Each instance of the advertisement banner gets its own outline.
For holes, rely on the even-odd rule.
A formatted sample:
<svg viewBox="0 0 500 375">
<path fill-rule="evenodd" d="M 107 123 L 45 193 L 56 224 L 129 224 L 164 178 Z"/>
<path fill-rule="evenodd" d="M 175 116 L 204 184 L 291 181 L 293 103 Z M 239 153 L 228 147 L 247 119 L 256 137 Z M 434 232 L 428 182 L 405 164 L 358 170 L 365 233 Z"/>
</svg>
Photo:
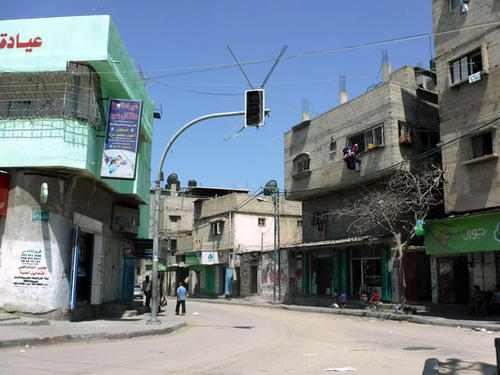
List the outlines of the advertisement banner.
<svg viewBox="0 0 500 375">
<path fill-rule="evenodd" d="M 500 250 L 500 213 L 489 214 L 472 216 L 427 222 L 425 223 L 425 235 L 424 233 L 426 253 L 431 255 L 438 254 L 463 253 L 473 252 L 492 251 Z"/>
<path fill-rule="evenodd" d="M 6 216 L 7 214 L 8 199 L 9 187 L 9 175 L 6 173 L 0 172 L 0 216 Z"/>
<path fill-rule="evenodd" d="M 135 179 L 135 174 L 137 155 L 137 147 L 139 136 L 141 113 L 142 102 L 129 100 L 110 99 L 108 116 L 101 170 L 101 177 L 105 178 L 128 179 Z"/>
</svg>

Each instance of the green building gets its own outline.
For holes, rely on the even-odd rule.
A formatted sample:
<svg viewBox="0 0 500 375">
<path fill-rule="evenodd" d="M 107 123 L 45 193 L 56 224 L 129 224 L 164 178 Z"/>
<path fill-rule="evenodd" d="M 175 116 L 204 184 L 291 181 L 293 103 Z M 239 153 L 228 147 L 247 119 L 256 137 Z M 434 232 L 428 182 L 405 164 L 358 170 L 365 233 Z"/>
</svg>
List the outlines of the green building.
<svg viewBox="0 0 500 375">
<path fill-rule="evenodd" d="M 153 121 L 153 104 L 123 43 L 109 15 L 0 21 L 0 198 L 0 310 L 38 313 L 54 312 L 67 316 L 83 316 L 85 312 L 98 311 L 102 303 L 130 298 L 133 291 L 134 260 L 131 256 L 131 238 L 148 237 L 149 213 L 147 203 L 149 199 Z M 127 165 L 132 174 L 126 178 L 102 178 L 101 169 L 106 161 L 103 155 L 107 124 L 110 99 L 138 101 L 142 108 L 137 121 L 135 159 Z"/>
</svg>

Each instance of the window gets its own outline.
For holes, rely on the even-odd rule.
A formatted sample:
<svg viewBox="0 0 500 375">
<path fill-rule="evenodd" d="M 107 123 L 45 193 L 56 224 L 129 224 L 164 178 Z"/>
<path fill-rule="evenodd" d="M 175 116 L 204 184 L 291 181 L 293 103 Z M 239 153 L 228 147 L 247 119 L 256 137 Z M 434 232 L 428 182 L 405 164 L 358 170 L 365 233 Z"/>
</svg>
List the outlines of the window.
<svg viewBox="0 0 500 375">
<path fill-rule="evenodd" d="M 330 153 L 334 153 L 336 152 L 337 144 L 335 140 L 334 142 L 333 138 L 330 142 Z"/>
<path fill-rule="evenodd" d="M 260 227 L 264 227 L 265 225 L 265 220 L 266 222 L 265 218 L 263 218 L 259 217 L 258 220 L 258 226 Z"/>
<path fill-rule="evenodd" d="M 297 227 L 302 227 L 302 220 L 300 219 L 298 220 L 297 221 Z"/>
<path fill-rule="evenodd" d="M 223 226 L 224 222 L 222 221 L 219 221 L 211 223 L 211 232 L 212 236 L 221 235 L 223 231 Z"/>
<path fill-rule="evenodd" d="M 450 12 L 452 12 L 458 9 L 461 5 L 461 0 L 449 0 L 449 8 Z"/>
<path fill-rule="evenodd" d="M 384 143 L 383 125 L 379 125 L 360 133 L 351 136 L 347 138 L 347 145 L 353 145 L 358 144 L 358 149 L 357 147 L 358 152 L 363 152 L 371 149 L 375 147 L 383 147 Z"/>
<path fill-rule="evenodd" d="M 453 84 L 461 81 L 466 79 L 470 76 L 475 73 L 481 72 L 483 69 L 481 50 L 477 50 L 467 55 L 455 60 L 450 62 L 451 76 L 451 80 Z"/>
<path fill-rule="evenodd" d="M 318 231 L 320 231 L 324 229 L 324 224 L 328 223 L 329 219 L 329 215 L 327 210 L 321 210 L 323 211 L 318 211 L 314 212 L 313 217 L 312 224 L 317 226 Z"/>
<path fill-rule="evenodd" d="M 310 169 L 310 159 L 309 154 L 305 153 L 298 155 L 294 160 L 294 174 L 298 174 L 302 172 L 309 171 Z"/>
<path fill-rule="evenodd" d="M 398 121 L 399 139 L 399 143 L 402 144 L 410 144 L 412 143 L 411 134 L 411 128 L 410 124 L 404 121 Z"/>
<path fill-rule="evenodd" d="M 169 239 L 170 253 L 173 254 L 177 251 L 177 239 Z"/>
<path fill-rule="evenodd" d="M 32 102 L 29 100 L 13 100 L 15 101 L 10 101 L 9 104 L 8 117 L 28 117 L 32 115 Z"/>
<path fill-rule="evenodd" d="M 469 8 L 469 0 L 448 0 L 449 2 L 449 8 L 450 12 L 455 12 L 459 8 L 461 13 L 465 13 L 468 12 Z"/>
<path fill-rule="evenodd" d="M 487 132 L 472 138 L 472 158 L 478 158 L 487 155 L 491 155 L 493 152 L 493 142 L 492 132 Z"/>
<path fill-rule="evenodd" d="M 169 217 L 169 221 L 172 222 L 177 222 L 181 220 L 181 216 L 175 215 L 170 215 Z"/>
</svg>

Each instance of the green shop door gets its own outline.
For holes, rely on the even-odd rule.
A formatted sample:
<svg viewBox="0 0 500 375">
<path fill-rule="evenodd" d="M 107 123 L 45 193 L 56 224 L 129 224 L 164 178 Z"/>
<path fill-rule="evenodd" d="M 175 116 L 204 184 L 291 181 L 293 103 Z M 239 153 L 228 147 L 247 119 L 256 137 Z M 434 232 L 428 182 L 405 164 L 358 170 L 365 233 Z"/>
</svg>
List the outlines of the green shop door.
<svg viewBox="0 0 500 375">
<path fill-rule="evenodd" d="M 205 271 L 206 275 L 205 292 L 208 294 L 214 295 L 215 293 L 216 270 L 214 266 L 208 266 Z"/>
</svg>

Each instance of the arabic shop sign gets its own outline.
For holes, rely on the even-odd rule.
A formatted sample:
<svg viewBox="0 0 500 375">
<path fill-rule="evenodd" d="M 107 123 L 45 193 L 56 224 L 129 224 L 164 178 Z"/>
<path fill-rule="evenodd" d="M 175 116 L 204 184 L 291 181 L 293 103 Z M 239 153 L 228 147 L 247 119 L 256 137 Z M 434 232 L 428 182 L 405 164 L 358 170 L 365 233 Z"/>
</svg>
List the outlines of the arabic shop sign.
<svg viewBox="0 0 500 375">
<path fill-rule="evenodd" d="M 14 36 L 7 33 L 0 33 L 0 50 L 5 49 L 7 50 L 12 49 L 25 49 L 25 53 L 31 53 L 34 48 L 42 47 L 42 39 L 38 36 L 34 38 L 30 38 L 27 42 L 22 42 L 19 32 Z"/>
<path fill-rule="evenodd" d="M 40 210 L 32 210 L 32 222 L 48 222 L 49 220 L 49 213 L 48 211 Z"/>
<path fill-rule="evenodd" d="M 140 126 L 141 110 L 142 102 L 128 100 L 110 99 L 107 125 L 105 139 L 101 170 L 101 177 L 123 179 L 134 179 L 136 166 L 138 137 Z"/>
<path fill-rule="evenodd" d="M 425 246 L 427 254 L 437 254 L 462 253 L 500 250 L 500 213 L 473 216 L 426 222 Z"/>
</svg>

